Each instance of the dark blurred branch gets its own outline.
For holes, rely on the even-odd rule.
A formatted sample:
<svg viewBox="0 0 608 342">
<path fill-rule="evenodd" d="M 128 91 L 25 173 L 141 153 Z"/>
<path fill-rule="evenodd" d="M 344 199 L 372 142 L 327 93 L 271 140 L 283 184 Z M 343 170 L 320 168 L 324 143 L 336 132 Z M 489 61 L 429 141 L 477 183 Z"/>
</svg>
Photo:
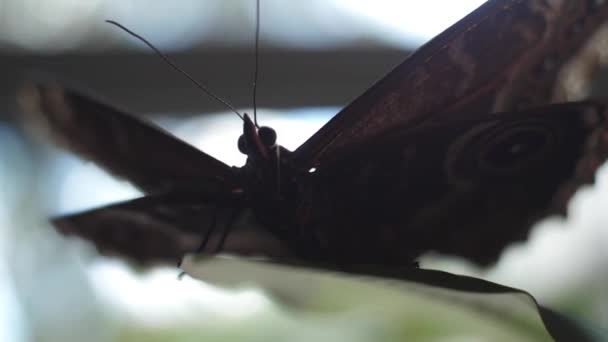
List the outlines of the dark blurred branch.
<svg viewBox="0 0 608 342">
<path fill-rule="evenodd" d="M 15 108 L 14 94 L 17 86 L 27 72 L 33 70 L 48 72 L 56 75 L 61 79 L 71 80 L 135 112 L 142 113 L 202 113 L 223 110 L 221 106 L 199 91 L 186 79 L 173 70 L 155 55 L 146 53 L 99 55 L 21 56 L 2 56 L 0 61 L 3 71 L 0 81 L 0 118 L 5 117 L 8 111 Z M 260 76 L 258 92 L 258 106 L 280 108 L 306 106 L 342 106 L 354 98 L 406 57 L 407 52 L 387 49 L 367 50 L 305 51 L 273 49 L 260 52 Z M 244 49 L 174 54 L 170 58 L 202 83 L 237 107 L 251 107 L 251 84 L 254 62 L 251 50 Z"/>
</svg>

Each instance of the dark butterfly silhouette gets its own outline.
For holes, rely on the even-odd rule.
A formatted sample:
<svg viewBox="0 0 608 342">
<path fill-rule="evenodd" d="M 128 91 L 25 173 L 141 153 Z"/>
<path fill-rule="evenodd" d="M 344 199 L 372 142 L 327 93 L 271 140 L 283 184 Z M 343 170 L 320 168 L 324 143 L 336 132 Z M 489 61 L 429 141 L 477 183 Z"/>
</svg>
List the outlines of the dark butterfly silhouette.
<svg viewBox="0 0 608 342">
<path fill-rule="evenodd" d="M 495 261 L 507 244 L 525 239 L 533 222 L 552 213 L 564 213 L 568 199 L 580 185 L 592 182 L 596 170 L 608 155 L 607 107 L 600 103 L 584 102 L 549 105 L 559 69 L 583 47 L 589 37 L 608 16 L 608 3 L 597 1 L 570 1 L 559 4 L 540 0 L 491 0 L 422 47 L 349 105 L 293 153 L 275 144 L 276 134 L 267 127 L 259 128 L 246 116 L 239 147 L 248 157 L 244 167 L 230 167 L 181 141 L 156 126 L 53 82 L 31 83 L 21 94 L 28 125 L 44 128 L 59 145 L 99 165 L 116 176 L 130 181 L 145 193 L 145 197 L 53 219 L 54 223 L 62 233 L 79 235 L 94 242 L 101 252 L 122 254 L 143 263 L 173 262 L 202 245 L 206 254 L 221 250 L 244 254 L 260 254 L 280 260 L 300 260 L 313 265 L 336 265 L 345 268 L 360 264 L 399 267 L 409 266 L 419 255 L 430 250 L 460 256 L 482 265 Z"/>
</svg>

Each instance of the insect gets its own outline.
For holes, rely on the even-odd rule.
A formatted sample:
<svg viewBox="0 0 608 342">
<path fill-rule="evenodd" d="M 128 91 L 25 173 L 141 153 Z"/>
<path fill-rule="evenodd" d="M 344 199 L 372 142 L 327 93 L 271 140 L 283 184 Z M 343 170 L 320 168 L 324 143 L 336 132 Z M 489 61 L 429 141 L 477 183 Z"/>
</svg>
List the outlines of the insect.
<svg viewBox="0 0 608 342">
<path fill-rule="evenodd" d="M 608 3 L 601 1 L 490 0 L 419 49 L 345 108 L 297 149 L 291 152 L 276 144 L 276 133 L 268 127 L 259 127 L 246 115 L 238 148 L 248 156 L 244 167 L 230 167 L 178 139 L 154 125 L 52 81 L 31 83 L 20 93 L 27 124 L 45 130 L 57 144 L 101 166 L 115 176 L 129 180 L 146 194 L 141 198 L 56 218 L 53 222 L 61 232 L 89 238 L 103 253 L 119 253 L 143 263 L 175 261 L 200 247 L 205 254 L 226 250 L 244 254 L 262 254 L 279 260 L 296 259 L 315 265 L 380 265 L 391 267 L 408 266 L 423 252 L 432 251 L 460 256 L 482 265 L 493 263 L 507 244 L 525 239 L 533 222 L 551 213 L 564 213 L 568 199 L 580 185 L 592 182 L 596 170 L 608 155 L 607 111 L 602 103 L 582 102 L 549 105 L 559 69 L 580 50 L 608 15 Z"/>
</svg>

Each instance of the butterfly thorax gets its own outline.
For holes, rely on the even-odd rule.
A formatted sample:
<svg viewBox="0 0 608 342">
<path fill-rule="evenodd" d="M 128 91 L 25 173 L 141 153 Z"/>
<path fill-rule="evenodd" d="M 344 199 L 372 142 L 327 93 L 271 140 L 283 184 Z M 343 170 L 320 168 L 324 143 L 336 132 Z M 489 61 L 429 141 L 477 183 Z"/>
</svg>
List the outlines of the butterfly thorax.
<svg viewBox="0 0 608 342">
<path fill-rule="evenodd" d="M 277 144 L 275 131 L 268 127 L 262 127 L 258 129 L 246 114 L 244 122 L 244 133 L 239 139 L 239 150 L 248 156 L 246 163 L 240 170 L 240 181 L 249 206 L 254 212 L 258 223 L 266 227 L 279 238 L 287 241 L 292 239 L 294 227 L 291 218 L 293 218 L 298 196 L 296 183 L 295 170 L 291 166 L 290 157 L 292 152 Z"/>
</svg>

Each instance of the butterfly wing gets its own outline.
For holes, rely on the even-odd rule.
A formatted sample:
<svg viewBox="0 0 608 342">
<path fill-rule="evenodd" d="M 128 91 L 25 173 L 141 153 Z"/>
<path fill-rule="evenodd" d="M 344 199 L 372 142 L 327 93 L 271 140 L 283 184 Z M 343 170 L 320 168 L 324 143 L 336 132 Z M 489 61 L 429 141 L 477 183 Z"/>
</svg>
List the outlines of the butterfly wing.
<svg viewBox="0 0 608 342">
<path fill-rule="evenodd" d="M 539 218 L 555 212 L 564 213 L 568 199 L 579 186 L 592 181 L 596 170 L 608 158 L 608 135 L 605 106 L 588 103 L 574 103 L 563 105 L 552 105 L 521 112 L 426 121 L 415 127 L 405 125 L 342 150 L 340 158 L 321 164 L 309 178 L 306 200 L 299 212 L 308 214 L 302 220 L 329 254 L 336 253 L 331 259 L 364 264 L 405 265 L 423 252 L 432 250 L 464 257 L 480 264 L 487 264 L 496 260 L 503 248 L 512 242 L 526 238 L 531 225 Z"/>
<path fill-rule="evenodd" d="M 26 129 L 37 129 L 36 134 L 40 133 L 48 135 L 60 146 L 75 153 L 83 158 L 94 162 L 114 175 L 128 180 L 145 192 L 164 191 L 175 187 L 204 182 L 223 184 L 228 187 L 235 183 L 233 172 L 230 167 L 168 133 L 159 127 L 86 96 L 52 82 L 32 83 L 25 86 L 20 93 L 20 98 Z"/>
<path fill-rule="evenodd" d="M 81 237 L 93 243 L 101 254 L 120 256 L 141 265 L 164 264 L 175 265 L 186 254 L 197 250 L 208 231 L 210 238 L 203 253 L 215 254 L 223 231 L 227 225 L 231 226 L 230 233 L 222 247 L 222 253 L 235 253 L 241 255 L 257 255 L 285 259 L 289 254 L 288 249 L 264 229 L 256 225 L 249 212 L 243 211 L 243 198 L 238 195 L 219 196 L 201 191 L 188 191 L 149 195 L 144 197 L 53 219 L 53 223 L 61 233 Z"/>
<path fill-rule="evenodd" d="M 344 147 L 403 125 L 413 125 L 432 116 L 453 114 L 464 115 L 514 110 L 523 106 L 540 105 L 551 102 L 556 77 L 564 64 L 581 50 L 592 35 L 608 17 L 608 2 L 602 1 L 490 0 L 423 46 L 339 113 L 314 135 L 294 152 L 294 164 L 306 170 L 334 157 Z"/>
</svg>

